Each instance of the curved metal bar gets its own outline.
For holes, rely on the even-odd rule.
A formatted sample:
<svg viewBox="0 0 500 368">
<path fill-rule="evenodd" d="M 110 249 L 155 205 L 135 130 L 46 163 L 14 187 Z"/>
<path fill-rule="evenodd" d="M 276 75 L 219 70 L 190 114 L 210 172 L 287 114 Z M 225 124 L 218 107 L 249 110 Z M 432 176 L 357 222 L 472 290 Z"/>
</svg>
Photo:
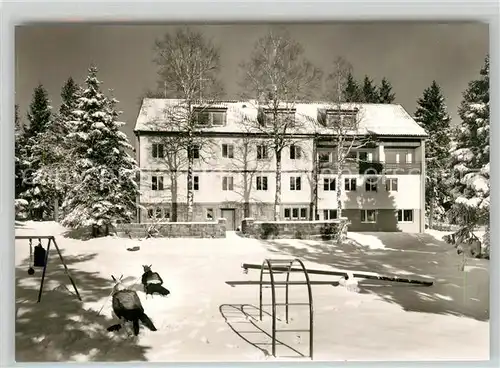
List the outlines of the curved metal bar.
<svg viewBox="0 0 500 368">
<path fill-rule="evenodd" d="M 305 275 L 308 292 L 309 304 L 309 318 L 310 326 L 309 333 L 310 331 L 309 345 L 310 355 L 311 361 L 313 358 L 313 309 L 312 290 L 308 273 L 303 263 L 300 259 L 296 258 L 293 262 L 297 261 L 300 265 Z"/>
<path fill-rule="evenodd" d="M 259 313 L 260 321 L 262 321 L 263 317 L 262 307 L 263 307 L 263 283 L 263 275 L 266 262 L 264 260 L 261 266 L 260 279 L 259 299 L 259 308 L 260 312 Z"/>
<path fill-rule="evenodd" d="M 294 260 L 290 261 L 288 266 L 287 271 L 285 291 L 285 310 L 286 322 L 288 325 L 289 321 L 289 304 L 288 306 L 289 298 L 289 279 L 292 266 L 294 261 L 292 261 Z"/>
<path fill-rule="evenodd" d="M 269 273 L 271 285 L 272 303 L 272 354 L 275 358 L 276 354 L 276 293 L 275 289 L 274 278 L 271 262 L 267 259 L 263 262 L 267 264 L 269 269 Z M 261 312 L 262 314 L 262 310 L 261 308 Z"/>
</svg>

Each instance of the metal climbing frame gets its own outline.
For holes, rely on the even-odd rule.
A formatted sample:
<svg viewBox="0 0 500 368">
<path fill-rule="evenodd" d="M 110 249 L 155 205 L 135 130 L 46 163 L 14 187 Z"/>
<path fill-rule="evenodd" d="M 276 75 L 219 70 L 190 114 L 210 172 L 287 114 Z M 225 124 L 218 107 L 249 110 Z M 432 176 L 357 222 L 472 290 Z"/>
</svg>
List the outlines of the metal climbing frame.
<svg viewBox="0 0 500 368">
<path fill-rule="evenodd" d="M 74 289 L 79 300 L 82 301 L 81 297 L 78 291 L 75 283 L 73 279 L 70 274 L 56 241 L 54 236 L 15 236 L 16 240 L 28 239 L 31 243 L 33 239 L 38 239 L 39 243 L 43 239 L 48 239 L 47 247 L 44 266 L 42 274 L 41 282 L 37 302 L 40 302 L 42 294 L 47 265 L 48 265 L 50 246 L 52 242 L 56 249 L 62 264 L 63 264 L 66 274 L 71 282 Z"/>
<path fill-rule="evenodd" d="M 311 284 L 307 270 L 301 260 L 297 259 L 265 259 L 261 265 L 260 280 L 259 302 L 260 318 L 262 322 L 263 316 L 263 288 L 266 283 L 263 279 L 265 274 L 269 274 L 270 282 L 271 293 L 272 321 L 272 355 L 276 358 L 276 332 L 309 332 L 309 355 L 312 361 L 313 357 L 313 305 Z M 298 330 L 294 329 L 276 330 L 276 306 L 285 306 L 285 311 L 286 323 L 289 322 L 289 305 L 309 305 L 309 329 Z M 308 303 L 289 303 L 289 285 L 306 285 L 308 292 Z M 299 263 L 305 277 L 305 281 L 290 281 L 290 272 L 293 272 L 292 266 L 295 262 Z M 285 303 L 277 303 L 276 298 L 276 292 L 275 287 L 278 285 L 285 285 Z M 275 280 L 275 274 L 281 274 L 286 272 L 286 282 L 280 282 Z M 272 266 L 279 266 L 274 268 Z"/>
</svg>

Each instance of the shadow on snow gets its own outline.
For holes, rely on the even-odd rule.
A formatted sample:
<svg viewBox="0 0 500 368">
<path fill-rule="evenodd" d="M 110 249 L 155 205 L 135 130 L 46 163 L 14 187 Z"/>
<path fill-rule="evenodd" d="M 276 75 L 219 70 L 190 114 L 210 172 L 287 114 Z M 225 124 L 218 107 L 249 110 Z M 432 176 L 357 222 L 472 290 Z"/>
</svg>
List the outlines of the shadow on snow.
<svg viewBox="0 0 500 368">
<path fill-rule="evenodd" d="M 482 321 L 489 321 L 489 277 L 488 264 L 486 260 L 467 259 L 468 272 L 464 272 L 460 269 L 463 259 L 452 246 L 424 234 L 386 233 L 364 233 L 381 241 L 387 249 L 370 249 L 352 241 L 339 246 L 332 242 L 308 241 L 294 240 L 295 246 L 290 245 L 290 241 L 259 240 L 272 252 L 289 255 L 293 257 L 330 266 L 338 269 L 379 273 L 383 275 L 390 275 L 434 281 L 434 285 L 428 287 L 401 283 L 367 280 L 359 280 L 360 292 L 376 294 L 387 302 L 396 303 L 407 311 L 463 316 Z M 311 279 L 315 280 L 315 275 L 311 275 Z"/>
<path fill-rule="evenodd" d="M 114 322 L 95 310 L 84 308 L 83 303 L 78 300 L 55 249 L 50 255 L 41 302 L 37 303 L 38 292 L 41 280 L 42 268 L 37 268 L 34 275 L 28 276 L 29 259 L 24 260 L 23 264 L 16 268 L 16 327 L 15 331 L 16 361 L 65 361 L 82 359 L 92 361 L 146 361 L 145 354 L 148 348 L 138 345 L 135 338 L 105 331 Z M 99 277 L 97 273 L 81 271 L 74 268 L 75 264 L 88 261 L 94 258 L 97 254 L 90 254 L 78 256 L 65 256 L 61 249 L 65 261 L 76 284 L 84 303 L 95 302 L 101 307 L 103 298 L 109 298 L 112 286 L 111 280 Z M 65 287 L 54 288 L 54 283 Z"/>
</svg>

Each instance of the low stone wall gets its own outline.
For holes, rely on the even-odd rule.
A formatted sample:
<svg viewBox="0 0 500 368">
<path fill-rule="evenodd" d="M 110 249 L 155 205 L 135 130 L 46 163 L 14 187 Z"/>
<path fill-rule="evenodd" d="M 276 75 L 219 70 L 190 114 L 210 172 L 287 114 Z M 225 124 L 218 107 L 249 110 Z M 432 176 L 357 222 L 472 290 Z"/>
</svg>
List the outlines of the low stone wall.
<svg viewBox="0 0 500 368">
<path fill-rule="evenodd" d="M 250 237 L 264 239 L 284 238 L 291 239 L 316 239 L 327 240 L 336 239 L 341 228 L 345 237 L 349 223 L 348 218 L 342 218 L 338 220 L 318 221 L 256 221 L 251 218 L 247 218 L 242 221 L 242 232 L 245 236 Z"/>
<path fill-rule="evenodd" d="M 167 238 L 226 238 L 226 220 L 221 218 L 216 221 L 206 222 L 169 222 L 152 224 L 154 223 L 141 223 L 117 224 L 116 231 L 117 236 L 122 237 L 142 238 L 150 236 L 150 237 Z"/>
</svg>

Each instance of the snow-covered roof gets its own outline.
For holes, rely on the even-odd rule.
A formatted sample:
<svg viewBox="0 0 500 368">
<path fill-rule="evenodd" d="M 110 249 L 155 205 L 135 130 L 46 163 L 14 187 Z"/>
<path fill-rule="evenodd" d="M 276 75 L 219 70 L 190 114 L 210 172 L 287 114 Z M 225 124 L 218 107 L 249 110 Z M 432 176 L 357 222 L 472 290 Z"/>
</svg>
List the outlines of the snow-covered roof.
<svg viewBox="0 0 500 368">
<path fill-rule="evenodd" d="M 381 136 L 396 136 L 427 137 L 426 132 L 406 111 L 400 104 L 377 104 L 345 103 L 341 105 L 341 110 L 350 110 L 357 109 L 358 130 L 357 134 L 365 134 L 369 132 Z M 168 117 L 178 111 L 182 111 L 183 100 L 174 99 L 157 99 L 145 98 L 140 109 L 134 131 L 139 132 L 176 131 L 169 123 Z M 211 104 L 209 108 L 221 108 L 226 109 L 226 124 L 222 126 L 210 126 L 202 129 L 210 132 L 231 133 L 258 132 L 249 121 L 256 121 L 258 113 L 257 103 L 251 101 L 221 101 Z M 297 103 L 292 105 L 295 112 L 295 119 L 300 122 L 295 130 L 290 130 L 290 133 L 296 133 L 311 134 L 316 133 L 325 134 L 332 133 L 331 129 L 321 126 L 318 122 L 318 112 L 338 108 L 327 103 Z"/>
</svg>

